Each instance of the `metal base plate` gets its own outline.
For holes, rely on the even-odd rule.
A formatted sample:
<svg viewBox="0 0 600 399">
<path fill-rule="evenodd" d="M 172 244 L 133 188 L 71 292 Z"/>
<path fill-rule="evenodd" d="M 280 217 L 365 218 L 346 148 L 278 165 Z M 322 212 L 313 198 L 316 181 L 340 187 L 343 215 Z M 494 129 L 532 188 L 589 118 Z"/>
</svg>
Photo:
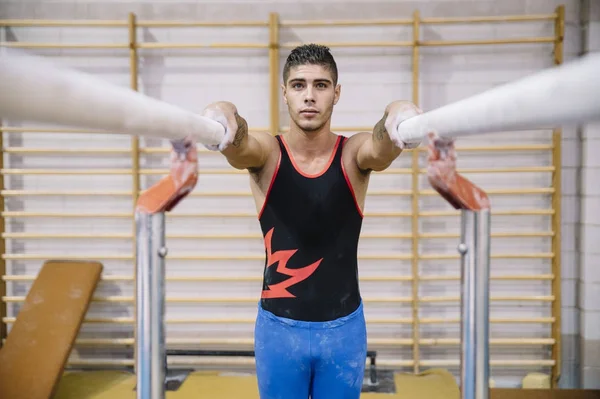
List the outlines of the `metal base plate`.
<svg viewBox="0 0 600 399">
<path fill-rule="evenodd" d="M 174 370 L 167 370 L 165 381 L 165 391 L 177 391 L 185 381 L 189 374 L 195 370 L 189 369 L 176 369 Z M 137 386 L 132 390 L 136 391 Z"/>
<path fill-rule="evenodd" d="M 183 369 L 178 369 L 174 370 L 168 370 L 165 382 L 166 387 L 166 391 L 177 391 L 181 386 L 190 373 L 194 371 L 191 369 L 187 370 Z"/>
<path fill-rule="evenodd" d="M 396 393 L 396 388 L 394 379 L 394 375 L 393 371 L 387 370 L 377 370 L 377 382 L 374 384 L 372 383 L 366 374 L 361 391 L 362 392 L 385 393 Z"/>
</svg>

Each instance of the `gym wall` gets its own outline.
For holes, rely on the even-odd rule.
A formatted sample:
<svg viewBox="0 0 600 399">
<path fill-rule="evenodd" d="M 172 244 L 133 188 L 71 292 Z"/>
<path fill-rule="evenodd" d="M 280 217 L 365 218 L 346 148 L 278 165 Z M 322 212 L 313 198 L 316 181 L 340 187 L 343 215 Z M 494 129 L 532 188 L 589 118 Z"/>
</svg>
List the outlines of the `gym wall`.
<svg viewBox="0 0 600 399">
<path fill-rule="evenodd" d="M 342 94 L 333 116 L 333 130 L 347 136 L 373 127 L 390 101 L 408 98 L 428 110 L 576 57 L 584 48 L 582 40 L 597 28 L 590 5 L 574 1 L 406 1 L 348 2 L 234 1 L 179 3 L 166 2 L 2 1 L 0 13 L 5 22 L 0 38 L 4 46 L 21 47 L 66 65 L 197 112 L 216 99 L 234 102 L 253 130 L 285 131 L 290 122 L 280 95 L 281 70 L 291 46 L 305 41 L 330 44 L 339 66 Z M 597 179 L 598 164 L 590 154 L 599 146 L 597 127 L 544 130 L 475 136 L 458 140 L 459 169 L 490 193 L 493 205 L 492 232 L 491 331 L 492 377 L 498 386 L 517 386 L 529 371 L 549 373 L 565 387 L 593 387 L 600 378 L 600 362 L 588 353 L 600 353 L 599 272 L 594 238 L 600 236 Z M 84 133 L 18 121 L 3 121 L 3 184 L 6 293 L 2 326 L 8 330 L 35 275 L 44 259 L 78 257 L 103 261 L 106 270 L 70 361 L 70 367 L 120 367 L 133 365 L 135 244 L 132 210 L 137 189 L 147 188 L 168 171 L 168 141 Z M 446 367 L 458 376 L 460 268 L 457 251 L 460 217 L 429 188 L 425 175 L 426 152 L 405 152 L 387 172 L 372 177 L 359 253 L 361 284 L 368 323 L 370 348 L 378 351 L 378 366 L 416 372 L 432 367 Z M 246 174 L 232 169 L 218 153 L 200 153 L 200 179 L 195 191 L 168 218 L 167 340 L 170 348 L 251 349 L 253 321 L 260 292 L 265 253 Z M 253 365 L 224 358 L 177 358 L 168 361 L 175 366 L 251 370 Z M 389 20 L 372 26 L 314 24 L 307 21 L 350 20 L 362 22 Z M 181 26 L 180 22 L 223 22 L 222 26 Z M 496 16 L 520 16 L 529 20 L 496 21 Z M 490 20 L 452 22 L 470 17 L 484 17 Z M 46 20 L 45 26 L 35 26 L 32 20 Z"/>
</svg>

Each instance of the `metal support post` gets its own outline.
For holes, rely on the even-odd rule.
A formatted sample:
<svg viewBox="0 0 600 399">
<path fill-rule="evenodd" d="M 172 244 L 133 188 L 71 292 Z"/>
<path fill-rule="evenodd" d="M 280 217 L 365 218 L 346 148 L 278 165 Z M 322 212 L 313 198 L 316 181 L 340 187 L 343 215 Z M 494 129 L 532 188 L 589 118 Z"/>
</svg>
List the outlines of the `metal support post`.
<svg viewBox="0 0 600 399">
<path fill-rule="evenodd" d="M 165 244 L 165 212 L 154 213 L 136 212 L 137 244 L 137 282 L 136 286 L 137 306 L 137 362 L 138 366 L 137 377 L 137 399 L 165 399 L 166 353 L 164 324 L 165 302 L 165 258 L 167 251 Z"/>
<path fill-rule="evenodd" d="M 474 210 L 461 209 L 461 241 L 458 250 L 461 255 L 461 292 L 461 390 L 463 399 L 489 399 L 489 304 L 490 250 L 490 209 Z"/>
</svg>

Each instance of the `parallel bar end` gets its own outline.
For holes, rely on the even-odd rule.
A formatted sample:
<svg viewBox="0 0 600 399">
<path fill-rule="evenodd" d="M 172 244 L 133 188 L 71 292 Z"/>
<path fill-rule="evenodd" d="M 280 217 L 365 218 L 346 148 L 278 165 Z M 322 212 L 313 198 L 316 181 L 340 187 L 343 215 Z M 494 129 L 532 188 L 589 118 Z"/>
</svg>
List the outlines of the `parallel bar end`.
<svg viewBox="0 0 600 399">
<path fill-rule="evenodd" d="M 448 137 L 441 137 L 433 133 L 427 134 L 428 146 L 428 166 L 427 173 L 429 182 L 434 189 L 447 201 L 456 209 L 476 210 L 489 209 L 491 205 L 487 194 L 483 190 L 461 175 L 456 170 L 456 153 L 454 145 L 454 138 Z"/>
</svg>

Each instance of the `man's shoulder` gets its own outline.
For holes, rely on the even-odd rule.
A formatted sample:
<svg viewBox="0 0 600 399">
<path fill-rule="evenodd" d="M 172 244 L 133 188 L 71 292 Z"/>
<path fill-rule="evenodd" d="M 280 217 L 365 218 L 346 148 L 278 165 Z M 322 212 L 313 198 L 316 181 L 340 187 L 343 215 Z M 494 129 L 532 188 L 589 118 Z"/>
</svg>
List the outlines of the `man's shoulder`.
<svg viewBox="0 0 600 399">
<path fill-rule="evenodd" d="M 372 132 L 358 132 L 348 137 L 344 145 L 344 150 L 347 152 L 356 152 L 365 141 L 369 140 L 372 136 Z"/>
<path fill-rule="evenodd" d="M 277 162 L 279 158 L 280 149 L 278 141 L 274 135 L 267 131 L 254 131 L 247 133 L 257 140 L 262 148 L 266 153 L 266 159 L 264 165 L 259 168 L 247 168 L 247 171 L 256 179 L 263 175 L 265 170 L 271 170 Z"/>
<path fill-rule="evenodd" d="M 277 145 L 277 141 L 276 136 L 272 135 L 270 132 L 261 130 L 259 131 L 249 131 L 248 134 L 252 136 L 258 140 L 261 144 L 270 146 Z"/>
<path fill-rule="evenodd" d="M 362 145 L 373 137 L 371 132 L 358 132 L 348 137 L 344 145 L 342 156 L 343 161 L 345 166 L 348 171 L 355 173 L 360 176 L 368 175 L 371 172 L 367 170 L 362 170 L 358 167 L 357 160 L 358 153 Z"/>
<path fill-rule="evenodd" d="M 249 135 L 253 136 L 258 142 L 263 151 L 265 151 L 267 155 L 267 158 L 271 158 L 279 152 L 280 146 L 276 136 L 267 131 L 254 131 L 249 133 Z"/>
<path fill-rule="evenodd" d="M 361 131 L 356 133 L 355 133 L 348 137 L 347 141 L 347 145 L 359 145 L 363 143 L 364 141 L 370 139 L 372 136 L 372 132 Z"/>
</svg>

